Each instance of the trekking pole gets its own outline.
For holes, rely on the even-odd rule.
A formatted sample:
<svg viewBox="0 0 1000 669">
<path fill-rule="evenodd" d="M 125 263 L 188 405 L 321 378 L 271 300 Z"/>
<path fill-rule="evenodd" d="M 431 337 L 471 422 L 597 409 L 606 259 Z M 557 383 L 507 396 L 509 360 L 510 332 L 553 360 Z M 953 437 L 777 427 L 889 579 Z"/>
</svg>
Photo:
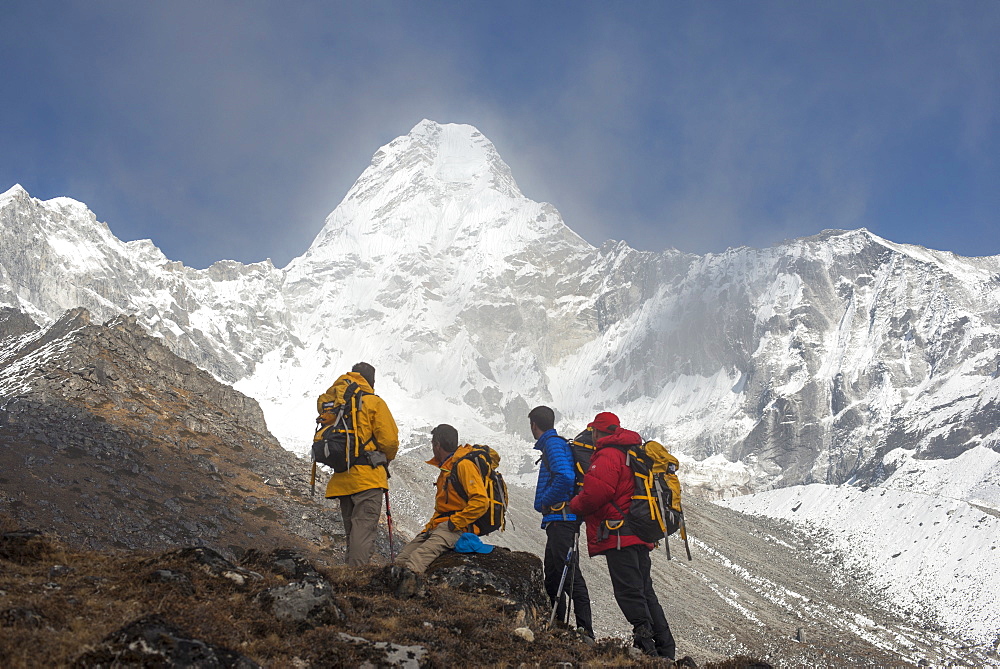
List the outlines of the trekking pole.
<svg viewBox="0 0 1000 669">
<path fill-rule="evenodd" d="M 574 536 L 573 547 L 573 556 L 570 567 L 570 576 L 564 622 L 568 625 L 569 623 L 571 610 L 573 603 L 573 596 L 575 581 L 575 576 L 579 559 L 578 541 L 579 537 L 579 528 Z"/>
<path fill-rule="evenodd" d="M 317 466 L 317 461 L 313 459 L 312 465 L 310 485 L 311 485 L 311 496 L 315 496 L 315 489 Z"/>
<path fill-rule="evenodd" d="M 574 551 L 574 547 L 572 544 L 567 553 L 563 570 L 555 598 L 553 604 L 548 624 L 551 627 L 554 621 L 558 604 L 565 586 L 567 574 Z"/>
<path fill-rule="evenodd" d="M 391 510 L 389 496 L 389 491 L 385 489 L 385 497 L 386 509 L 387 523 L 390 551 L 390 562 L 394 562 L 394 552 L 393 531 Z"/>
</svg>

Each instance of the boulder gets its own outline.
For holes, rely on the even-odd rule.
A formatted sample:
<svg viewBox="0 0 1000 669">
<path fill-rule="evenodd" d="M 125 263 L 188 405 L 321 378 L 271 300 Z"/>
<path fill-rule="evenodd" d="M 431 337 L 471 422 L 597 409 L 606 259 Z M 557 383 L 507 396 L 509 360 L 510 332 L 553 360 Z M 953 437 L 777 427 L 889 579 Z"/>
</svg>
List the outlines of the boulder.
<svg viewBox="0 0 1000 669">
<path fill-rule="evenodd" d="M 497 547 L 487 554 L 447 552 L 438 557 L 427 569 L 424 580 L 427 584 L 454 588 L 466 592 L 494 596 L 506 604 L 525 621 L 534 621 L 544 619 L 549 607 L 549 600 L 544 588 L 544 579 L 542 562 L 537 556 L 531 553 L 510 550 L 502 547 Z"/>
<path fill-rule="evenodd" d="M 280 621 L 294 623 L 309 627 L 313 627 L 344 619 L 344 615 L 336 605 L 332 586 L 325 579 L 309 579 L 271 588 L 257 595 L 257 601 Z"/>
<path fill-rule="evenodd" d="M 15 607 L 0 611 L 0 627 L 15 627 L 38 628 L 42 627 L 45 621 L 42 615 L 33 609 L 24 607 Z"/>
<path fill-rule="evenodd" d="M 233 564 L 216 551 L 205 547 L 191 547 L 165 553 L 157 561 L 165 561 L 178 558 L 195 563 L 206 573 L 215 577 L 224 578 L 241 587 L 246 585 L 250 580 L 261 580 L 262 576 L 258 573 L 237 566 Z"/>
<path fill-rule="evenodd" d="M 112 633 L 94 648 L 79 656 L 72 666 L 79 668 L 98 669 L 127 666 L 194 667 L 201 669 L 258 669 L 258 664 L 235 651 L 199 640 L 167 622 L 158 615 L 150 615 L 139 619 Z"/>
<path fill-rule="evenodd" d="M 193 585 L 188 575 L 182 572 L 168 569 L 159 569 L 153 571 L 146 577 L 146 581 L 150 583 L 158 583 L 170 585 L 175 587 L 181 592 L 185 594 L 191 594 L 195 591 Z"/>
<path fill-rule="evenodd" d="M 300 552 L 292 549 L 284 548 L 277 548 L 265 554 L 253 549 L 248 550 L 241 558 L 241 564 L 270 571 L 291 580 L 322 580 L 322 577 L 311 562 Z"/>
<path fill-rule="evenodd" d="M 51 553 L 51 547 L 40 531 L 32 530 L 18 530 L 0 534 L 0 559 L 22 564 L 32 563 Z"/>
</svg>

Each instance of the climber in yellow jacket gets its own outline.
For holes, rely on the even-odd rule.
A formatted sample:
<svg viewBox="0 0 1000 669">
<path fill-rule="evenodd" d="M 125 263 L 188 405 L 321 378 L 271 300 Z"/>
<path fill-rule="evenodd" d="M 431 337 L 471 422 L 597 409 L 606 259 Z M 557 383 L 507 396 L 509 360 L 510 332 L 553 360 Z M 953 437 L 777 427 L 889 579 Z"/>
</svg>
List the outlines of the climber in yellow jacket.
<svg viewBox="0 0 1000 669">
<path fill-rule="evenodd" d="M 346 393 L 362 393 L 354 427 L 358 442 L 364 445 L 362 455 L 351 463 L 349 470 L 332 474 L 326 489 L 326 497 L 339 499 L 347 540 L 346 562 L 350 567 L 368 564 L 374 551 L 377 526 L 382 510 L 382 499 L 388 488 L 388 465 L 395 458 L 398 448 L 398 428 L 385 402 L 374 393 L 375 370 L 372 365 L 362 362 L 355 365 L 350 372 L 339 377 L 329 389 L 317 399 L 317 407 L 321 417 L 330 405 L 344 404 Z"/>
</svg>

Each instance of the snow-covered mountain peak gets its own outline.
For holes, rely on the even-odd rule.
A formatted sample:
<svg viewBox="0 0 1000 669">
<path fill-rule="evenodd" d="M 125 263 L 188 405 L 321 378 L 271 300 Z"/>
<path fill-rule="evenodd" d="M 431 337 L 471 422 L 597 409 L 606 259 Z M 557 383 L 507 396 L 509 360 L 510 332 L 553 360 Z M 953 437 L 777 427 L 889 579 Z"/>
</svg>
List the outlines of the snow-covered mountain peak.
<svg viewBox="0 0 1000 669">
<path fill-rule="evenodd" d="M 121 253 L 126 246 L 116 238 L 105 223 L 98 221 L 96 215 L 83 203 L 68 197 L 59 197 L 43 201 L 33 197 L 20 186 L 14 186 L 0 197 L 0 230 L 13 237 L 32 239 L 60 255 L 64 261 L 71 258 L 85 264 L 109 253 Z M 31 226 L 25 226 L 22 220 L 31 220 Z M 37 232 L 43 233 L 36 237 Z"/>
<path fill-rule="evenodd" d="M 349 257 L 360 264 L 398 262 L 407 257 L 437 257 L 443 254 L 468 255 L 502 259 L 542 239 L 566 242 L 582 250 L 593 248 L 566 227 L 554 207 L 524 198 L 492 143 L 475 128 L 468 125 L 436 123 L 425 119 L 406 134 L 379 149 L 366 169 L 331 215 L 307 253 L 289 266 L 340 263 Z"/>
<path fill-rule="evenodd" d="M 407 154 L 417 152 L 426 158 L 430 176 L 445 184 L 460 184 L 473 187 L 487 187 L 510 197 L 522 197 L 521 193 L 513 179 L 509 168 L 499 155 L 492 143 L 473 126 L 462 124 L 441 124 L 425 119 L 416 125 L 408 135 L 399 138 L 389 145 L 397 154 L 400 159 L 405 159 Z"/>
<path fill-rule="evenodd" d="M 28 197 L 27 191 L 19 184 L 15 184 L 0 195 L 0 205 L 4 204 L 6 200 L 10 199 Z"/>
<path fill-rule="evenodd" d="M 69 197 L 58 197 L 43 201 L 32 197 L 26 189 L 19 184 L 16 184 L 0 195 L 0 207 L 16 204 L 22 206 L 38 206 L 57 214 L 74 214 L 96 222 L 96 217 L 85 203 L 79 201 Z"/>
</svg>

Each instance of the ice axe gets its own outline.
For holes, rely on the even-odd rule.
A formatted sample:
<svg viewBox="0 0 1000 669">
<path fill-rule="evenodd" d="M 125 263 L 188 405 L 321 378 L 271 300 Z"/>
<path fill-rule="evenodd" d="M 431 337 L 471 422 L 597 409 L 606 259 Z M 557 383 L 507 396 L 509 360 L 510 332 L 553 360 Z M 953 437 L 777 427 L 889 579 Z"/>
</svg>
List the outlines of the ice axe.
<svg viewBox="0 0 1000 669">
<path fill-rule="evenodd" d="M 310 481 L 311 491 L 311 496 L 315 496 L 315 488 L 317 468 L 317 461 L 314 459 L 312 462 L 311 477 Z"/>
<path fill-rule="evenodd" d="M 667 518 L 663 505 L 663 493 L 660 479 L 654 477 L 654 480 L 657 493 L 657 502 L 664 527 L 664 546 L 668 561 L 672 559 L 670 550 L 666 524 Z"/>
<path fill-rule="evenodd" d="M 686 531 L 686 523 L 684 517 L 683 510 L 680 513 L 680 530 L 681 536 L 684 542 L 685 547 L 688 559 L 690 562 L 692 559 L 691 552 L 689 546 Z"/>
</svg>

